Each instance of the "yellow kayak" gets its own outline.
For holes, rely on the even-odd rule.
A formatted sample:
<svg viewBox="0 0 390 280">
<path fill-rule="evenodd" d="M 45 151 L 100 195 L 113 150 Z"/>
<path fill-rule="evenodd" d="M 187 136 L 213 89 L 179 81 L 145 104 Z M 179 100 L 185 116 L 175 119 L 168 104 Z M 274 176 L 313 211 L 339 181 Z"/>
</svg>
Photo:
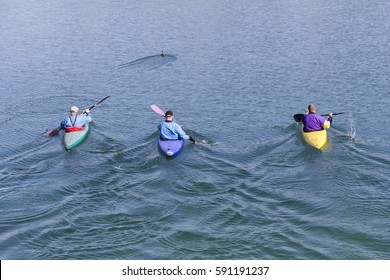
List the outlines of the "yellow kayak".
<svg viewBox="0 0 390 280">
<path fill-rule="evenodd" d="M 317 149 L 320 149 L 324 147 L 326 143 L 327 139 L 327 133 L 325 129 L 318 131 L 308 132 L 304 132 L 303 129 L 303 125 L 302 128 L 302 134 L 305 141 L 305 142 L 314 147 Z"/>
</svg>

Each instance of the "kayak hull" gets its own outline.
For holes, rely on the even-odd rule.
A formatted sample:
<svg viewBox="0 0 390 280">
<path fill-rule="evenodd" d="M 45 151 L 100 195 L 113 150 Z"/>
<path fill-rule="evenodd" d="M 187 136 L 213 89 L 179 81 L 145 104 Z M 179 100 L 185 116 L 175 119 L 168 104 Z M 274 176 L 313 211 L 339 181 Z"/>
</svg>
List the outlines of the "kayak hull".
<svg viewBox="0 0 390 280">
<path fill-rule="evenodd" d="M 89 134 L 90 126 L 89 124 L 86 124 L 83 130 L 71 132 L 66 132 L 64 136 L 64 141 L 65 149 L 68 150 L 72 149 L 84 142 L 88 135 Z"/>
<path fill-rule="evenodd" d="M 325 129 L 318 131 L 308 132 L 304 132 L 302 126 L 302 136 L 306 143 L 316 148 L 317 149 L 322 149 L 325 145 L 327 141 L 327 133 Z"/>
<path fill-rule="evenodd" d="M 158 147 L 161 153 L 169 157 L 173 157 L 177 155 L 183 148 L 184 144 L 184 140 L 163 140 L 159 139 L 158 142 Z"/>
</svg>

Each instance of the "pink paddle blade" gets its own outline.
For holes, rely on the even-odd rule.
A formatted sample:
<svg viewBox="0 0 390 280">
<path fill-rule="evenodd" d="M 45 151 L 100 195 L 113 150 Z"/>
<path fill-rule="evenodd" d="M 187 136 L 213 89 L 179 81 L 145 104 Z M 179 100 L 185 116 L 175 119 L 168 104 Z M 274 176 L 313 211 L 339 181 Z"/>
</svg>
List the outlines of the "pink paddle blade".
<svg viewBox="0 0 390 280">
<path fill-rule="evenodd" d="M 152 106 L 151 104 L 151 109 L 158 114 L 162 116 L 165 116 L 165 112 L 158 107 L 158 106 L 153 104 Z"/>
</svg>

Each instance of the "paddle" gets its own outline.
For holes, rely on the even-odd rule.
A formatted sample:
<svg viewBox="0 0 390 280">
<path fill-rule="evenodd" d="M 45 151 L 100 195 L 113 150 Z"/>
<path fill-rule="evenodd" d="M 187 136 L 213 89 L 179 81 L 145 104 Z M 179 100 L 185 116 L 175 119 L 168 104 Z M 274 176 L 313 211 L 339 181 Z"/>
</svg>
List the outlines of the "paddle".
<svg viewBox="0 0 390 280">
<path fill-rule="evenodd" d="M 107 99 L 111 96 L 107 96 L 105 97 L 87 109 L 91 110 Z M 83 113 L 84 113 L 87 111 L 85 110 Z"/>
<path fill-rule="evenodd" d="M 301 122 L 303 118 L 304 114 L 295 114 L 294 116 L 294 120 L 297 122 Z M 344 114 L 346 112 L 342 112 L 338 113 L 333 113 L 333 116 L 336 115 Z M 328 114 L 323 114 L 320 116 L 328 116 Z"/>
<path fill-rule="evenodd" d="M 158 107 L 159 106 L 152 104 L 154 105 L 151 105 L 152 110 L 158 114 L 164 117 L 165 117 L 165 112 Z"/>
<path fill-rule="evenodd" d="M 56 128 L 52 130 L 47 131 L 43 134 L 46 136 L 49 136 L 50 137 L 54 136 L 58 134 L 60 130 L 60 127 Z M 111 96 L 107 96 L 105 97 L 93 105 L 88 108 L 88 110 L 91 110 L 110 97 Z M 83 115 L 86 111 L 86 110 L 83 113 Z"/>
</svg>

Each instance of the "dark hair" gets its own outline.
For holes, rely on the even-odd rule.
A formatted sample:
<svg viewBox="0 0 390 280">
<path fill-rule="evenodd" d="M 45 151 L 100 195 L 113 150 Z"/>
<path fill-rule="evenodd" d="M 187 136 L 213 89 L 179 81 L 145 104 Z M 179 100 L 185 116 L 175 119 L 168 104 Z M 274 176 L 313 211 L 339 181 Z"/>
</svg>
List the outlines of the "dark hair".
<svg viewBox="0 0 390 280">
<path fill-rule="evenodd" d="M 309 113 L 314 112 L 316 108 L 316 107 L 312 102 L 310 105 L 309 103 L 308 109 Z"/>
<path fill-rule="evenodd" d="M 166 110 L 165 117 L 172 116 L 173 116 L 173 112 L 169 110 L 167 112 Z"/>
</svg>

